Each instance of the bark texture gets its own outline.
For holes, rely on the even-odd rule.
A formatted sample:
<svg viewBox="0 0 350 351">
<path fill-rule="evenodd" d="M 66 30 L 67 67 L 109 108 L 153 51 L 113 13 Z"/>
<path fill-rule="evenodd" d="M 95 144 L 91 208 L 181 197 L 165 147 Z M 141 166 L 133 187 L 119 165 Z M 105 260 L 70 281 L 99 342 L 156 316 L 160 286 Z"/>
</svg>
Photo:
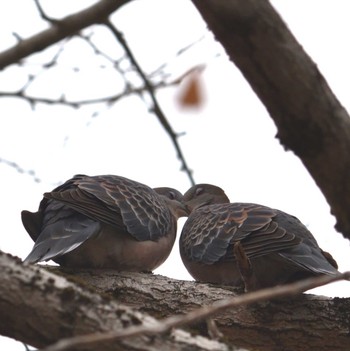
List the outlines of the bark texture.
<svg viewBox="0 0 350 351">
<path fill-rule="evenodd" d="M 85 285 L 81 288 L 75 283 L 69 282 L 63 277 L 53 274 L 38 266 L 26 266 L 18 259 L 0 252 L 0 269 L 2 273 L 0 280 L 0 334 L 13 338 L 36 347 L 41 348 L 51 344 L 63 338 L 103 331 L 123 330 L 129 326 L 154 323 L 154 319 L 142 313 L 135 311 L 104 294 L 97 294 Z M 110 342 L 100 343 L 96 349 L 96 344 L 79 347 L 79 350 L 170 350 L 227 350 L 225 344 L 204 338 L 191 337 L 190 335 L 175 329 L 170 335 L 148 336 L 144 335 Z M 81 282 L 84 280 L 78 277 Z"/>
<path fill-rule="evenodd" d="M 230 346 L 236 346 L 259 351 L 275 351 L 330 350 L 350 350 L 350 317 L 348 313 L 350 306 L 350 298 L 331 298 L 308 294 L 304 294 L 292 298 L 282 299 L 231 309 L 215 318 L 216 324 L 219 329 L 224 335 L 223 339 Z M 182 314 L 205 305 L 210 305 L 217 301 L 237 295 L 238 291 L 228 287 L 221 287 L 188 281 L 180 281 L 157 275 L 147 274 L 106 271 L 102 273 L 90 271 L 70 272 L 65 269 L 66 278 L 80 281 L 102 294 L 106 294 L 138 310 L 158 318 L 162 318 L 176 314 Z M 189 328 L 193 332 L 208 336 L 207 326 L 204 322 Z M 57 272 L 62 272 L 60 268 L 52 268 Z"/>
<path fill-rule="evenodd" d="M 215 301 L 234 296 L 238 292 L 231 289 L 186 281 L 180 281 L 156 275 L 137 273 L 125 273 L 110 271 L 68 271 L 57 267 L 45 269 L 41 267 L 24 265 L 17 259 L 5 254 L 0 254 L 1 279 L 0 290 L 0 334 L 11 337 L 37 347 L 44 347 L 62 338 L 100 331 L 122 330 L 128 326 L 152 323 L 154 317 L 158 319 L 176 314 L 183 314 L 201 306 L 210 305 Z M 333 299 L 311 295 L 302 295 L 294 298 L 276 300 L 233 309 L 215 317 L 216 324 L 223 336 L 219 341 L 209 340 L 207 326 L 204 321 L 185 328 L 192 336 L 178 329 L 169 334 L 133 337 L 103 344 L 104 350 L 186 350 L 222 350 L 237 347 L 253 350 L 305 350 L 305 344 L 309 349 L 326 350 L 348 350 L 350 346 L 350 318 L 347 312 L 350 307 L 350 299 Z M 80 349 L 94 349 L 91 345 Z"/>
<path fill-rule="evenodd" d="M 325 196 L 337 221 L 336 228 L 346 237 L 350 238 L 350 218 L 348 214 L 350 207 L 350 117 L 334 95 L 317 67 L 296 40 L 268 0 L 192 0 L 218 41 L 223 45 L 230 58 L 238 67 L 269 112 L 279 130 L 277 136 L 284 147 L 293 151 L 302 161 Z"/>
</svg>

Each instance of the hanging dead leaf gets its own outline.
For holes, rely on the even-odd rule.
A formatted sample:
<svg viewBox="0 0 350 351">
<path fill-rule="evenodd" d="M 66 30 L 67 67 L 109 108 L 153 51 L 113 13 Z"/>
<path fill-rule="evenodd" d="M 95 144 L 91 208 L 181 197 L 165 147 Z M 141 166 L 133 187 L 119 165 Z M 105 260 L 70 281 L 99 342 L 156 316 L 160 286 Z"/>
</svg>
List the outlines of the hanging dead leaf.
<svg viewBox="0 0 350 351">
<path fill-rule="evenodd" d="M 204 102 L 203 83 L 200 76 L 199 72 L 192 72 L 188 77 L 183 80 L 177 100 L 180 107 L 185 108 L 201 108 Z"/>
</svg>

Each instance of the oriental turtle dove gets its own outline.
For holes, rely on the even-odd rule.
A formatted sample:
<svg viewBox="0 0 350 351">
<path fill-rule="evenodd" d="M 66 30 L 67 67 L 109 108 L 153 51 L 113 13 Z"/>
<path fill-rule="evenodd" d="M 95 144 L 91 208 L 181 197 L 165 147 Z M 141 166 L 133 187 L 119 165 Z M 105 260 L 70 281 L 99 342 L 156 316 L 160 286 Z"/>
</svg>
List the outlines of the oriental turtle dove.
<svg viewBox="0 0 350 351">
<path fill-rule="evenodd" d="M 50 192 L 45 193 L 37 212 L 22 211 L 22 221 L 25 228 L 35 243 L 34 248 L 23 262 L 34 263 L 51 259 L 63 266 L 87 268 L 110 268 L 131 271 L 152 271 L 163 263 L 169 255 L 175 241 L 178 218 L 186 215 L 186 210 L 182 202 L 182 194 L 173 188 L 157 188 L 153 189 L 143 184 L 120 176 L 110 175 L 91 176 L 81 175 L 76 175 Z"/>
<path fill-rule="evenodd" d="M 308 277 L 320 275 L 338 275 L 337 264 L 330 254 L 320 249 L 314 237 L 304 225 L 295 217 L 281 211 L 257 204 L 247 203 L 231 203 L 222 189 L 211 184 L 199 184 L 189 189 L 183 196 L 183 200 L 189 210 L 190 214 L 183 228 L 180 239 L 180 253 L 184 264 L 193 278 L 199 281 L 245 287 L 245 291 L 258 289 L 296 281 Z"/>
</svg>

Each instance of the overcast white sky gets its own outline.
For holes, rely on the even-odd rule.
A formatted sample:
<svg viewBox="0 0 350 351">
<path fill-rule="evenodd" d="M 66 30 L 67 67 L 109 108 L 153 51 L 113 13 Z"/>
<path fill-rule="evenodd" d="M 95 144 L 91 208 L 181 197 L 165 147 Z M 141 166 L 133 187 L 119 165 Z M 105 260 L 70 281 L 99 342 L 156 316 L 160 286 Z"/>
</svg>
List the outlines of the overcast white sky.
<svg viewBox="0 0 350 351">
<path fill-rule="evenodd" d="M 171 1 L 151 0 L 132 2 L 112 17 L 118 28 L 123 31 L 139 62 L 148 73 L 165 63 L 169 63 L 167 70 L 175 78 L 194 65 L 205 63 L 206 67 L 201 77 L 205 90 L 206 101 L 202 110 L 186 111 L 177 107 L 178 88 L 167 89 L 158 93 L 159 101 L 176 132 L 187 132 L 179 141 L 197 182 L 207 182 L 222 186 L 232 201 L 261 203 L 294 214 L 310 228 L 322 248 L 332 253 L 338 262 L 341 271 L 350 270 L 349 243 L 334 231 L 334 219 L 324 198 L 299 160 L 290 152 L 286 153 L 275 138 L 276 128 L 264 108 L 234 65 L 228 61 L 222 49 L 215 43 L 190 1 L 182 0 Z M 26 170 L 33 170 L 42 181 L 37 184 L 29 174 L 21 174 L 4 163 L 0 163 L 2 181 L 0 185 L 2 222 L 1 250 L 24 258 L 31 249 L 33 243 L 22 226 L 20 219 L 20 210 L 36 210 L 44 192 L 77 173 L 94 174 L 118 174 L 154 186 L 172 186 L 183 192 L 191 185 L 182 171 L 171 142 L 153 115 L 148 113 L 144 102 L 137 97 L 130 97 L 113 106 L 91 106 L 78 110 L 62 107 L 38 105 L 34 111 L 24 100 L 0 98 L 2 114 L 0 121 L 0 158 L 15 162 Z M 347 0 L 308 0 L 274 0 L 274 4 L 296 37 L 317 64 L 336 95 L 348 111 L 350 106 L 349 85 L 350 72 L 349 15 L 350 5 Z M 100 64 L 108 65 L 102 58 L 97 62 L 88 45 L 76 40 L 71 42 L 60 58 L 59 65 L 53 72 L 43 72 L 28 92 L 56 98 L 65 93 L 68 98 L 86 98 L 116 93 L 121 84 L 119 77 L 108 68 L 101 69 Z M 0 8 L 1 51 L 14 43 L 13 31 L 25 38 L 45 28 L 45 24 L 39 20 L 34 4 L 30 1 L 13 0 Z M 39 72 L 43 57 L 52 57 L 57 48 L 32 57 L 27 71 L 12 67 L 0 73 L 0 92 L 19 89 L 26 80 L 27 72 Z M 95 1 L 76 0 L 72 2 L 41 1 L 51 16 L 59 17 L 86 7 Z M 170 259 L 156 272 L 180 279 L 191 279 L 181 264 L 176 245 Z M 334 296 L 350 296 L 350 283 L 342 282 L 317 290 L 318 293 Z M 95 33 L 107 52 L 117 58 L 120 54 L 110 34 L 103 29 Z M 204 36 L 203 40 L 181 57 L 176 57 L 177 51 Z M 10 343 L 6 350 L 23 350 L 22 345 Z M 91 117 L 94 111 L 100 111 L 96 118 Z M 80 71 L 76 72 L 72 69 L 79 66 Z"/>
</svg>

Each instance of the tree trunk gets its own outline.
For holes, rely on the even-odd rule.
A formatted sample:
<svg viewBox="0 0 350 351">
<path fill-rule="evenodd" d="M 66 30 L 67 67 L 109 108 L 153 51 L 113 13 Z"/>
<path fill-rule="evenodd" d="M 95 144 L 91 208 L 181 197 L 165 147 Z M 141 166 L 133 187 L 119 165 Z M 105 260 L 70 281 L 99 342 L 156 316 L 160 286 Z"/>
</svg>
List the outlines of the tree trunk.
<svg viewBox="0 0 350 351">
<path fill-rule="evenodd" d="M 192 0 L 218 41 L 223 45 L 230 58 L 238 67 L 269 112 L 279 130 L 277 136 L 286 149 L 291 149 L 302 161 L 325 196 L 337 221 L 336 227 L 345 237 L 350 238 L 350 151 L 350 117 L 330 89 L 317 67 L 296 40 L 268 0 Z"/>
</svg>

